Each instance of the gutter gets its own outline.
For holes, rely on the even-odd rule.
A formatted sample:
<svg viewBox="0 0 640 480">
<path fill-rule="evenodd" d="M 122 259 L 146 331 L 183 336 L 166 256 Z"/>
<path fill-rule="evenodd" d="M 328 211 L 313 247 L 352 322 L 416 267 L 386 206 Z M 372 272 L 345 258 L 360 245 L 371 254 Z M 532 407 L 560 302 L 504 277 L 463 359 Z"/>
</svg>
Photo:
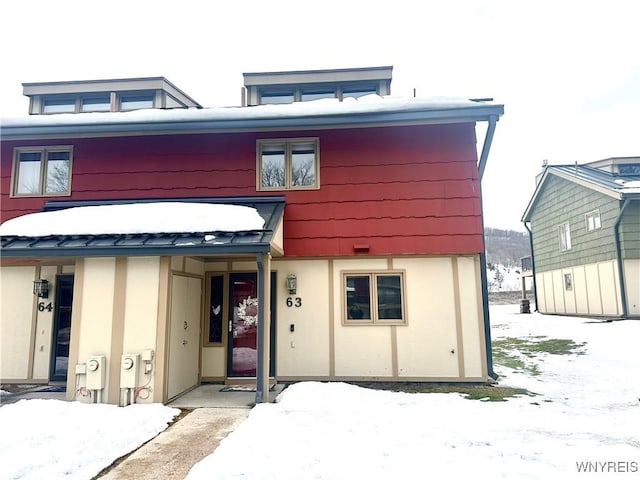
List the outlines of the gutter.
<svg viewBox="0 0 640 480">
<path fill-rule="evenodd" d="M 525 228 L 529 234 L 529 239 L 531 255 L 532 270 L 533 278 L 533 282 L 532 282 L 534 298 L 535 305 L 535 309 L 534 311 L 538 312 L 538 307 L 537 309 L 538 301 L 536 283 L 536 275 L 535 258 L 533 248 L 533 235 L 531 230 L 525 221 L 523 223 Z"/>
<path fill-rule="evenodd" d="M 124 118 L 120 113 L 108 113 L 119 117 L 105 117 L 107 121 L 92 123 L 71 122 L 63 124 L 39 121 L 13 123 L 4 121 L 2 127 L 2 140 L 19 139 L 44 136 L 66 137 L 75 135 L 96 136 L 168 133 L 220 132 L 286 128 L 291 129 L 330 128 L 422 123 L 433 124 L 474 122 L 488 120 L 490 127 L 503 112 L 503 105 L 472 105 L 468 106 L 446 106 L 439 108 L 418 108 L 412 109 L 368 111 L 352 111 L 347 113 L 333 112 L 322 114 L 314 114 L 298 112 L 287 115 L 268 115 L 264 112 L 249 110 L 259 107 L 239 107 L 256 115 L 201 116 L 201 119 L 186 113 L 182 118 L 164 118 L 160 115 L 153 119 Z"/>
<path fill-rule="evenodd" d="M 617 265 L 618 275 L 620 288 L 620 292 L 622 311 L 622 319 L 628 319 L 627 298 L 624 277 L 624 271 L 622 254 L 621 249 L 621 244 L 619 228 L 625 210 L 628 206 L 630 202 L 630 198 L 626 198 L 623 203 L 618 216 L 614 225 L 614 240 L 616 249 Z"/>
<path fill-rule="evenodd" d="M 481 184 L 495 130 L 496 124 L 498 117 L 495 115 L 490 115 L 488 122 L 489 122 L 478 166 L 480 185 L 480 198 L 481 226 L 483 234 L 483 250 L 480 256 L 480 268 L 484 331 L 485 339 L 485 348 L 487 364 L 487 373 L 490 378 L 497 380 L 498 376 L 493 369 L 493 363 L 491 337 L 491 331 L 488 294 L 488 281 L 486 269 L 486 241 L 484 231 L 484 214 L 483 207 L 482 188 Z"/>
<path fill-rule="evenodd" d="M 485 138 L 481 155 L 478 165 L 479 176 L 480 180 L 482 180 L 484 172 L 488 158 L 489 151 L 492 143 L 493 137 L 495 130 L 498 117 L 495 115 L 490 115 L 488 119 L 488 127 Z"/>
</svg>

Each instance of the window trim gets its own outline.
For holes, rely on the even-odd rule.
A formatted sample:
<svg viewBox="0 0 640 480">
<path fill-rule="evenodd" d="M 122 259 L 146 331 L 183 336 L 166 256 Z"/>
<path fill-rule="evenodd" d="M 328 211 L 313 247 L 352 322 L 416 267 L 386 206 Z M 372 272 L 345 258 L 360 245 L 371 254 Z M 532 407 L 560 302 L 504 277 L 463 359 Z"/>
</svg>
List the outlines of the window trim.
<svg viewBox="0 0 640 480">
<path fill-rule="evenodd" d="M 602 228 L 601 218 L 599 208 L 594 210 L 590 211 L 585 214 L 585 227 L 587 232 L 592 232 L 598 230 Z M 589 228 L 589 217 L 594 217 L 594 228 Z M 596 221 L 597 218 L 597 223 Z"/>
<path fill-rule="evenodd" d="M 567 291 L 572 291 L 573 289 L 573 278 L 572 273 L 568 272 L 570 273 L 564 273 L 564 290 Z"/>
<path fill-rule="evenodd" d="M 205 286 L 206 289 L 205 302 L 204 327 L 202 347 L 226 347 L 228 340 L 228 327 L 229 317 L 228 313 L 229 281 L 229 272 L 217 272 L 214 271 L 206 273 Z M 211 303 L 211 285 L 213 277 L 222 277 L 223 286 L 222 299 L 222 337 L 221 342 L 210 342 L 210 317 L 209 310 Z"/>
<path fill-rule="evenodd" d="M 302 137 L 298 138 L 280 138 L 256 139 L 256 187 L 257 191 L 284 191 L 307 190 L 318 190 L 320 187 L 320 144 L 319 137 Z M 292 145 L 297 144 L 307 144 L 313 142 L 315 151 L 315 181 L 314 185 L 302 186 L 295 186 L 291 185 L 292 158 L 291 153 Z M 274 145 L 285 144 L 285 185 L 281 187 L 268 187 L 262 185 L 262 146 L 265 145 Z"/>
<path fill-rule="evenodd" d="M 10 198 L 58 197 L 70 196 L 72 191 L 73 163 L 73 145 L 52 145 L 50 146 L 32 146 L 18 147 L 14 148 L 14 153 L 11 176 L 11 187 Z M 66 192 L 45 192 L 47 165 L 48 160 L 47 157 L 47 152 L 69 152 L 69 166 L 68 187 Z M 37 193 L 18 193 L 18 183 L 19 177 L 18 173 L 20 160 L 20 153 L 39 153 L 41 156 L 40 164 L 39 189 Z"/>
<path fill-rule="evenodd" d="M 571 237 L 571 232 L 570 223 L 566 222 L 558 226 L 560 251 L 565 252 L 571 250 L 572 246 Z M 563 233 L 566 241 L 563 242 Z"/>
<path fill-rule="evenodd" d="M 407 311 L 406 286 L 406 270 L 394 269 L 392 270 L 347 270 L 341 271 L 341 277 L 340 290 L 342 310 L 341 315 L 341 322 L 343 326 L 353 326 L 357 325 L 366 326 L 404 326 L 408 325 Z M 400 276 L 401 300 L 401 313 L 402 317 L 400 320 L 378 319 L 378 301 L 377 278 L 381 276 Z M 369 277 L 370 302 L 371 319 L 367 320 L 359 320 L 349 319 L 347 314 L 348 308 L 347 304 L 346 285 L 346 281 L 349 276 Z"/>
</svg>

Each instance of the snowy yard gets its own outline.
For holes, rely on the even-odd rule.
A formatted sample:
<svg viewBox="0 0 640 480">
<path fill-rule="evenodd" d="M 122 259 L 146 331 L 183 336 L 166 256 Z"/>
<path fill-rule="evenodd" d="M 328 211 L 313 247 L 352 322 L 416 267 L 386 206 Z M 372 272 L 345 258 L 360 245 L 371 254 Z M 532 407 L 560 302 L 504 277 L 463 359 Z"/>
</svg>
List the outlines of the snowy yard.
<svg viewBox="0 0 640 480">
<path fill-rule="evenodd" d="M 299 383 L 286 389 L 276 403 L 256 406 L 246 421 L 221 443 L 218 449 L 193 467 L 187 479 L 339 479 L 490 478 L 521 479 L 583 478 L 580 469 L 598 470 L 585 478 L 638 478 L 640 474 L 640 364 L 637 345 L 640 338 L 640 321 L 607 323 L 577 318 L 518 314 L 518 305 L 492 306 L 492 330 L 501 385 L 524 388 L 537 395 L 515 397 L 503 402 L 471 400 L 457 393 L 437 394 L 417 394 L 370 390 L 346 384 Z M 28 400 L 0 407 L 0 472 L 3 478 L 48 478 L 89 479 L 114 460 L 165 428 L 177 410 L 157 405 L 119 407 L 50 401 Z"/>
</svg>

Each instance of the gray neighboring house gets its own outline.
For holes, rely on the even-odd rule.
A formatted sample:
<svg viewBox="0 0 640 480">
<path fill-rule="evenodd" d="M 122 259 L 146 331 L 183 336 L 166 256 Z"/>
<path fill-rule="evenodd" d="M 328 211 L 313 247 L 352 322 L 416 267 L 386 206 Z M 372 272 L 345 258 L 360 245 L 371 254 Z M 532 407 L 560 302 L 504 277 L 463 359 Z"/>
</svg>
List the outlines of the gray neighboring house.
<svg viewBox="0 0 640 480">
<path fill-rule="evenodd" d="M 531 272 L 535 279 L 536 305 L 539 312 L 549 314 L 600 316 L 622 318 L 640 318 L 640 156 L 607 159 L 581 165 L 562 165 L 546 166 L 537 179 L 537 186 L 522 219 L 530 233 L 532 255 Z"/>
</svg>

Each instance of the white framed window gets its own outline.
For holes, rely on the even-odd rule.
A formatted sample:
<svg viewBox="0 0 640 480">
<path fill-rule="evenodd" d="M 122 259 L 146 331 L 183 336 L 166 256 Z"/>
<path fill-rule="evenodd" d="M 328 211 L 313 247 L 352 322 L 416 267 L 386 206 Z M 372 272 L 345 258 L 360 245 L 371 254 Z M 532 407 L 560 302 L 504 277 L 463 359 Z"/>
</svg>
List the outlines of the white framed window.
<svg viewBox="0 0 640 480">
<path fill-rule="evenodd" d="M 81 108 L 80 106 L 82 112 L 109 112 L 111 108 L 110 94 L 105 94 L 105 95 L 86 97 L 81 97 Z"/>
<path fill-rule="evenodd" d="M 566 223 L 559 226 L 559 230 L 560 246 L 561 251 L 567 251 L 571 249 L 571 243 L 570 224 Z"/>
<path fill-rule="evenodd" d="M 44 98 L 42 105 L 42 113 L 46 114 L 63 113 L 76 113 L 76 97 L 51 97 L 49 98 Z"/>
<path fill-rule="evenodd" d="M 586 228 L 588 232 L 601 228 L 601 223 L 600 214 L 599 210 L 595 210 L 586 214 L 585 213 L 585 218 Z"/>
<path fill-rule="evenodd" d="M 51 147 L 39 147 L 17 148 L 14 153 L 12 196 L 60 196 L 69 195 L 71 191 L 72 146 L 53 146 Z"/>
<path fill-rule="evenodd" d="M 154 92 L 148 93 L 138 93 L 122 94 L 120 97 L 120 111 L 127 111 L 139 109 L 149 109 L 154 107 Z"/>
<path fill-rule="evenodd" d="M 407 323 L 405 303 L 404 271 L 386 271 L 382 272 L 342 272 L 343 319 L 343 325 L 363 325 L 388 324 L 403 325 Z"/>
<path fill-rule="evenodd" d="M 303 138 L 301 139 L 273 139 L 257 141 L 257 190 L 284 190 L 315 189 L 319 188 L 319 138 Z"/>
<path fill-rule="evenodd" d="M 564 284 L 565 290 L 570 291 L 572 290 L 572 275 L 571 273 L 568 273 L 564 274 Z"/>
</svg>

